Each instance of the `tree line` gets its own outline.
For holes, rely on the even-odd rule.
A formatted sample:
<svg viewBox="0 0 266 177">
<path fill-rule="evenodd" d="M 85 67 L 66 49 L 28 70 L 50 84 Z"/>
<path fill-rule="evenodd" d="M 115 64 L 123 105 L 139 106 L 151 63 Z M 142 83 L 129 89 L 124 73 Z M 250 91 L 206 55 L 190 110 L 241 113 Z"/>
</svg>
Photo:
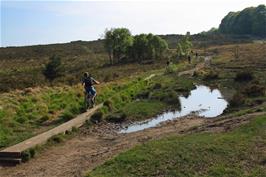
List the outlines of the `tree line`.
<svg viewBox="0 0 266 177">
<path fill-rule="evenodd" d="M 151 34 L 152 33 L 146 34 L 141 34 L 133 36 L 130 31 L 126 28 L 113 28 L 109 30 L 106 30 L 104 35 L 105 43 L 104 41 L 105 48 L 108 54 L 110 62 L 110 64 L 114 64 L 115 62 L 119 62 L 126 58 L 128 59 L 132 59 L 136 61 L 140 62 L 144 60 L 152 60 L 162 58 L 165 52 L 168 48 L 168 45 L 166 41 L 158 36 Z"/>
<path fill-rule="evenodd" d="M 231 12 L 223 18 L 219 27 L 219 31 L 222 33 L 227 34 L 248 35 L 265 36 L 266 36 L 266 6 L 264 5 L 260 5 L 256 7 L 250 7 L 238 12 Z"/>
</svg>

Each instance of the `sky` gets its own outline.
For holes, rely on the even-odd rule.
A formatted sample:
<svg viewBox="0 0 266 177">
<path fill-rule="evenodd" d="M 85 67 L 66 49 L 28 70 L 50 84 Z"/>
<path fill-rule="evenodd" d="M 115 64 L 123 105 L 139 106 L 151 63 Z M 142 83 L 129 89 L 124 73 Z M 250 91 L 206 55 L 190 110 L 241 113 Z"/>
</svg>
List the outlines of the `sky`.
<svg viewBox="0 0 266 177">
<path fill-rule="evenodd" d="M 38 0 L 33 1 L 27 0 L 1 0 L 1 26 L 0 30 L 1 35 L 0 42 L 1 47 L 12 46 L 19 46 L 68 42 L 79 40 L 96 40 L 103 37 L 105 29 L 120 27 L 125 27 L 129 29 L 133 35 L 143 33 L 166 34 L 184 34 L 188 31 L 193 34 L 208 30 L 213 27 L 218 27 L 223 17 L 231 11 L 238 11 L 250 6 L 256 6 L 260 4 L 266 4 L 266 0 L 162 0 L 123 0 L 113 1 L 109 0 L 103 1 L 84 1 L 56 0 L 58 1 L 48 0 L 44 1 Z"/>
</svg>

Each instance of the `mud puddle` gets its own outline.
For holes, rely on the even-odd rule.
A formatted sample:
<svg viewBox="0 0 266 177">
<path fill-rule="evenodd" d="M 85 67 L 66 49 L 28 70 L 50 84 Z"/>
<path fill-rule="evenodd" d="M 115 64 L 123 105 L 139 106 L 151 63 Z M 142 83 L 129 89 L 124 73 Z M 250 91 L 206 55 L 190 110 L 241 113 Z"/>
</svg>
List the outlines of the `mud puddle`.
<svg viewBox="0 0 266 177">
<path fill-rule="evenodd" d="M 221 93 L 218 89 L 213 89 L 212 91 L 209 87 L 202 85 L 198 85 L 195 89 L 191 91 L 188 97 L 181 96 L 178 98 L 180 101 L 181 106 L 181 110 L 179 111 L 169 111 L 159 115 L 149 120 L 134 123 L 126 127 L 124 127 L 118 132 L 121 133 L 129 133 L 138 131 L 156 126 L 163 122 L 171 120 L 185 116 L 190 114 L 194 114 L 207 118 L 212 118 L 221 115 L 226 108 L 228 104 L 228 102 L 224 99 L 222 94 Z"/>
</svg>

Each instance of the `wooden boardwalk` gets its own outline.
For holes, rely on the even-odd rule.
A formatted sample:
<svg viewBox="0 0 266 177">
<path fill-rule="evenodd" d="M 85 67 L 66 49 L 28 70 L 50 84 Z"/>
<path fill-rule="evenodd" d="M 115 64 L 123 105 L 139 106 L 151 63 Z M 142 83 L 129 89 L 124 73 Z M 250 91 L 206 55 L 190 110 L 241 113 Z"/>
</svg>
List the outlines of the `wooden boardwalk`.
<svg viewBox="0 0 266 177">
<path fill-rule="evenodd" d="M 12 161 L 15 165 L 16 164 L 21 162 L 21 153 L 26 150 L 35 147 L 35 146 L 45 144 L 49 138 L 50 138 L 61 133 L 65 133 L 67 130 L 71 130 L 74 127 L 78 128 L 84 124 L 86 120 L 88 120 L 97 110 L 103 106 L 103 104 L 99 104 L 86 112 L 79 115 L 75 118 L 56 127 L 52 129 L 40 134 L 33 137 L 22 142 L 7 148 L 1 151 L 0 152 L 0 165 L 6 164 L 12 164 Z"/>
</svg>

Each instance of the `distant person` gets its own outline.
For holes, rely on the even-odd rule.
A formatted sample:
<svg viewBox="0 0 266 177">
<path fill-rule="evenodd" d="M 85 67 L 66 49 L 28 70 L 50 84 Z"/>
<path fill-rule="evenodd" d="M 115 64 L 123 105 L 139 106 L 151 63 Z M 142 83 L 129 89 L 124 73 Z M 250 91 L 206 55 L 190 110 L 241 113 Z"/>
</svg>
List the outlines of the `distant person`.
<svg viewBox="0 0 266 177">
<path fill-rule="evenodd" d="M 96 90 L 93 85 L 98 84 L 100 84 L 100 82 L 96 80 L 89 74 L 87 73 L 89 72 L 85 72 L 82 79 L 82 84 L 84 87 L 86 94 L 86 95 L 88 94 L 92 96 L 92 101 L 93 107 L 95 103 L 95 99 L 97 94 Z"/>
<path fill-rule="evenodd" d="M 191 56 L 189 54 L 187 58 L 188 60 L 189 65 L 191 62 Z"/>
<path fill-rule="evenodd" d="M 195 55 L 196 59 L 198 59 L 198 52 L 196 52 Z"/>
<path fill-rule="evenodd" d="M 168 66 L 172 63 L 171 62 L 169 59 L 167 62 L 167 66 Z"/>
</svg>

